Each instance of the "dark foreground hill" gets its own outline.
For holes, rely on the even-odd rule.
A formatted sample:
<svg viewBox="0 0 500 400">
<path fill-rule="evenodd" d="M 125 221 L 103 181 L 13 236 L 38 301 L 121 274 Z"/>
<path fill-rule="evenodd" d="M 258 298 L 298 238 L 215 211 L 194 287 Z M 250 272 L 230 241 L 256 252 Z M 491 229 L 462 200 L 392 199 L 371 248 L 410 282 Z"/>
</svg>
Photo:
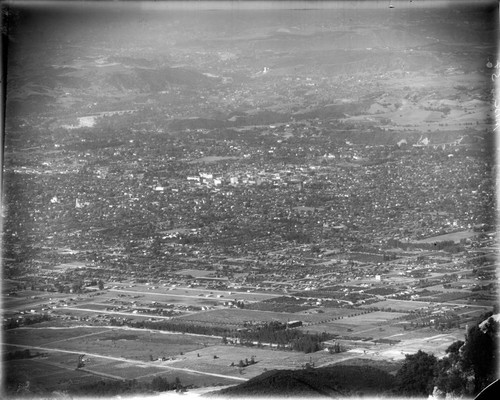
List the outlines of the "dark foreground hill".
<svg viewBox="0 0 500 400">
<path fill-rule="evenodd" d="M 250 397 L 290 397 L 339 398 L 349 396 L 389 396 L 394 386 L 394 377 L 385 371 L 373 367 L 361 366 L 337 365 L 323 368 L 299 370 L 274 370 L 266 372 L 242 384 L 206 394 L 210 397 L 223 397 L 227 398 Z"/>
</svg>

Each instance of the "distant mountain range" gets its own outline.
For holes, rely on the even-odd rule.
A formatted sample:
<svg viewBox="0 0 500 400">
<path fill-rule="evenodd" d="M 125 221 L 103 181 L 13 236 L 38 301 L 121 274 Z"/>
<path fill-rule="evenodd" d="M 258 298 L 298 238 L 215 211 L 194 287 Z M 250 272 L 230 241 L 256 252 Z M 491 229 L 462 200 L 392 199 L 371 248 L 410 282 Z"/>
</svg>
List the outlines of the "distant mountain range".
<svg viewBox="0 0 500 400">
<path fill-rule="evenodd" d="M 341 119 L 389 130 L 395 128 L 424 131 L 459 130 L 489 116 L 491 69 L 486 67 L 487 60 L 495 53 L 495 28 L 487 9 L 458 8 L 389 10 L 385 8 L 377 11 L 354 9 L 295 11 L 264 11 L 257 8 L 251 11 L 178 12 L 142 11 L 137 14 L 110 10 L 100 13 L 71 13 L 23 11 L 13 29 L 7 52 L 7 120 L 20 119 L 12 126 L 23 126 L 33 116 L 58 120 L 112 110 L 129 109 L 146 109 L 150 116 L 156 111 L 157 124 L 171 131 L 186 129 L 209 129 L 271 124 L 310 119 Z M 241 113 L 233 121 L 229 115 L 236 111 Z"/>
</svg>

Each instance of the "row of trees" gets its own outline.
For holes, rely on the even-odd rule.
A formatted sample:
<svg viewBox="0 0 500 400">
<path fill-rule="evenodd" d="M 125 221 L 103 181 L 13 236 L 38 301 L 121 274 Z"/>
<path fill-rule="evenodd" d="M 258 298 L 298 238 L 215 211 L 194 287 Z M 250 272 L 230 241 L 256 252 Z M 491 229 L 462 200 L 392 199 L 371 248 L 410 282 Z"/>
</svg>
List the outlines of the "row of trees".
<svg viewBox="0 0 500 400">
<path fill-rule="evenodd" d="M 215 336 L 231 336 L 235 331 L 230 330 L 229 328 L 218 326 L 200 325 L 175 321 L 166 320 L 164 321 L 135 321 L 127 322 L 126 324 L 133 327 L 138 328 L 179 332 Z M 115 319 L 110 323 L 118 325 Z"/>
<path fill-rule="evenodd" d="M 55 289 L 60 293 L 83 293 L 85 286 L 97 286 L 99 290 L 104 290 L 104 282 L 101 280 L 97 281 L 95 278 L 89 285 L 84 284 L 83 280 L 79 280 L 70 284 L 64 284 L 60 282 L 56 282 L 54 285 Z"/>
<path fill-rule="evenodd" d="M 312 334 L 295 329 L 286 329 L 285 325 L 276 321 L 272 321 L 261 326 L 257 329 L 252 329 L 239 332 L 240 343 L 244 345 L 250 343 L 258 342 L 256 343 L 276 344 L 278 348 L 288 349 L 307 353 L 314 352 L 322 349 L 322 342 L 330 339 L 334 337 L 326 332 Z"/>
<path fill-rule="evenodd" d="M 449 346 L 446 352 L 446 356 L 439 360 L 433 355 L 420 351 L 415 354 L 407 355 L 402 367 L 396 375 L 398 393 L 408 396 L 425 396 L 433 394 L 460 396 L 475 396 L 496 379 L 496 370 L 498 359 L 498 323 L 493 318 L 489 318 L 484 324 L 477 324 L 469 329 L 466 335 L 465 341 L 458 341 Z"/>
</svg>

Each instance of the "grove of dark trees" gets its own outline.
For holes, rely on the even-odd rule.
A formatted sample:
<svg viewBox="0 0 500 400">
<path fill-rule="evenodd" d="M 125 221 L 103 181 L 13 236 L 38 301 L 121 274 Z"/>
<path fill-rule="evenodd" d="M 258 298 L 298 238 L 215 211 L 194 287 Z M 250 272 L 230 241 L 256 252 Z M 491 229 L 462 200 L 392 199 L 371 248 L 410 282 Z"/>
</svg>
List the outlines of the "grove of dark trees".
<svg viewBox="0 0 500 400">
<path fill-rule="evenodd" d="M 488 319 L 469 328 L 466 335 L 465 341 L 456 341 L 448 347 L 445 358 L 439 359 L 432 355 L 419 350 L 416 354 L 408 355 L 396 376 L 396 393 L 406 396 L 418 397 L 431 395 L 436 391 L 442 394 L 449 394 L 459 397 L 463 396 L 467 397 L 475 396 L 497 379 L 498 351 L 498 323 L 488 314 Z"/>
</svg>

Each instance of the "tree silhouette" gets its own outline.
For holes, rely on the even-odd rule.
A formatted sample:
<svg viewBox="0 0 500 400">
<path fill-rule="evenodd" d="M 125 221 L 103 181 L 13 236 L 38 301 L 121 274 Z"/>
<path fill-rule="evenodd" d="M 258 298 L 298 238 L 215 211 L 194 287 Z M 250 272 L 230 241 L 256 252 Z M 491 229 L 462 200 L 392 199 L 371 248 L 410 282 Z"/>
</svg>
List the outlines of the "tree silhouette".
<svg viewBox="0 0 500 400">
<path fill-rule="evenodd" d="M 498 357 L 498 345 L 497 341 L 498 323 L 490 317 L 484 324 L 472 326 L 468 331 L 465 344 L 463 348 L 462 360 L 464 369 L 472 370 L 474 378 L 474 390 L 473 394 L 476 395 L 489 384 L 495 380 L 496 372 L 496 368 Z"/>
<path fill-rule="evenodd" d="M 426 353 L 419 350 L 416 354 L 406 355 L 403 365 L 396 375 L 397 384 L 397 388 L 400 393 L 409 396 L 426 396 L 432 393 L 433 391 L 437 360 L 435 356 Z"/>
</svg>

